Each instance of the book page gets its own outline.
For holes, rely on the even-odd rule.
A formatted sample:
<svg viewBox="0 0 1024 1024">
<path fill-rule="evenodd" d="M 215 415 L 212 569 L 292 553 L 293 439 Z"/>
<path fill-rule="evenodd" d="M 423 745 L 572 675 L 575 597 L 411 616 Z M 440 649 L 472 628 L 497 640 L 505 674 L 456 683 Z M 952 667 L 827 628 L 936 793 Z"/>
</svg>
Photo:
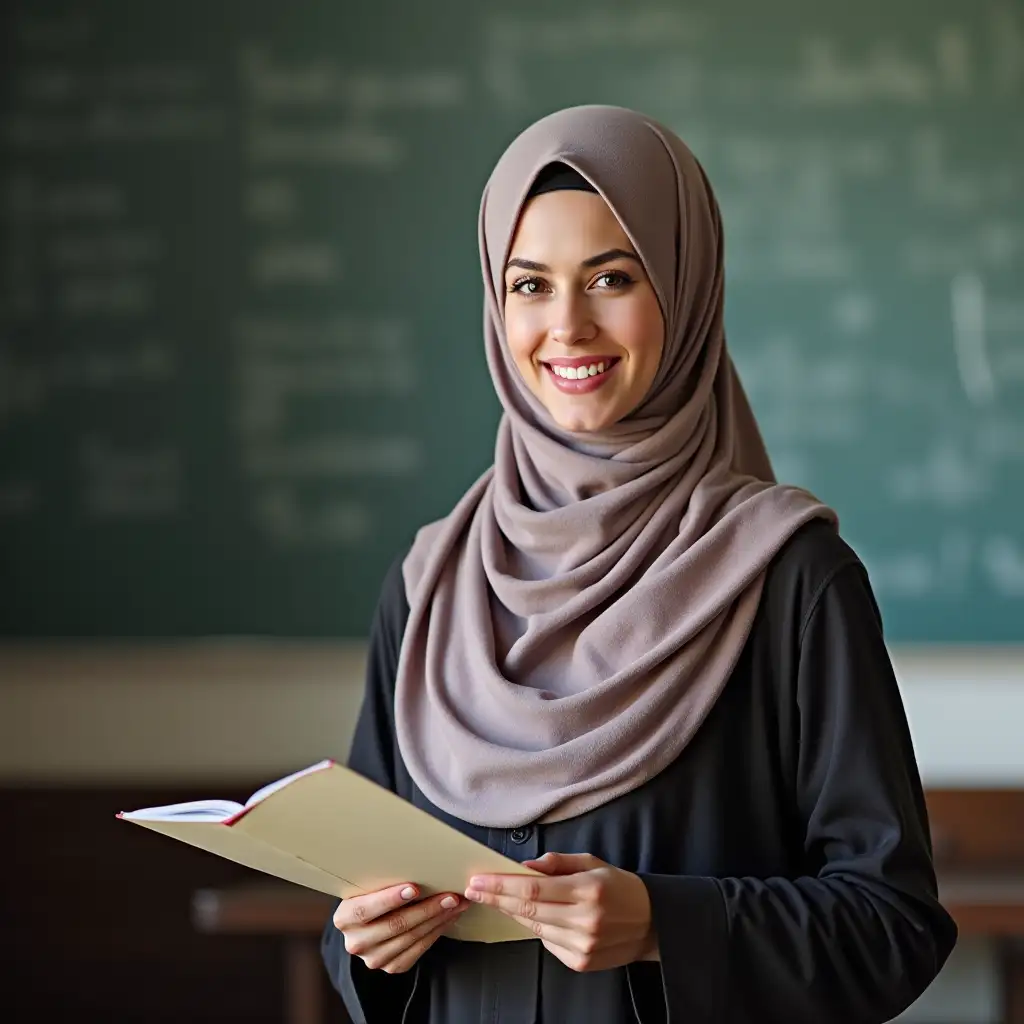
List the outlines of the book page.
<svg viewBox="0 0 1024 1024">
<path fill-rule="evenodd" d="M 334 764 L 333 760 L 325 759 L 315 764 L 288 775 L 257 790 L 246 802 L 245 807 L 249 808 L 261 801 L 271 794 L 288 785 L 295 780 L 308 774 L 328 768 Z"/>
<path fill-rule="evenodd" d="M 151 820 L 202 821 L 223 821 L 229 819 L 243 809 L 237 802 L 222 800 L 201 800 L 146 808 L 119 814 L 123 819 L 136 821 Z"/>
<path fill-rule="evenodd" d="M 275 848 L 252 836 L 239 832 L 234 828 L 216 821 L 152 820 L 125 818 L 139 825 L 259 871 L 337 897 L 346 893 L 357 894 L 359 890 L 349 881 L 335 876 L 285 851 Z"/>
<path fill-rule="evenodd" d="M 345 767 L 335 764 L 324 770 L 305 774 L 249 809 L 229 826 L 316 866 L 335 877 L 347 879 L 354 889 L 338 892 L 343 897 L 404 882 L 415 882 L 425 896 L 449 890 L 461 895 L 473 873 L 538 874 L 466 836 L 422 810 Z M 535 938 L 529 930 L 492 908 L 475 905 L 461 915 L 447 934 L 464 940 L 492 942 Z"/>
</svg>

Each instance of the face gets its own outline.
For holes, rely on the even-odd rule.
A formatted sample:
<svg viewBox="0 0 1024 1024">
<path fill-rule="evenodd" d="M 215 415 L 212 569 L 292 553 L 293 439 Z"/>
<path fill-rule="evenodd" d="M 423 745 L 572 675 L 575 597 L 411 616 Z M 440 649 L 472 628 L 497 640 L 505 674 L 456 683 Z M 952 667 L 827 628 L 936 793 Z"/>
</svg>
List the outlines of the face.
<svg viewBox="0 0 1024 1024">
<path fill-rule="evenodd" d="M 577 190 L 562 190 L 538 195 L 524 205 L 505 270 L 505 328 L 510 351 L 522 377 L 559 426 L 571 432 L 596 432 L 611 426 L 634 411 L 647 394 L 657 371 L 664 343 L 664 323 L 657 297 L 636 251 L 615 215 L 599 195 Z"/>
</svg>

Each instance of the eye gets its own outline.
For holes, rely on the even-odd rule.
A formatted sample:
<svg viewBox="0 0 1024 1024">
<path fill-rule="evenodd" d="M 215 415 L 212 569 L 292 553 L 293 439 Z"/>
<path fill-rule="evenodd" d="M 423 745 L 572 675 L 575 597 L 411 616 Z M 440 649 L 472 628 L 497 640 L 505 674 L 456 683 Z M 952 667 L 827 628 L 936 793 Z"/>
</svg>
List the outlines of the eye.
<svg viewBox="0 0 1024 1024">
<path fill-rule="evenodd" d="M 600 273 L 595 279 L 595 283 L 602 289 L 617 289 L 625 287 L 633 282 L 632 278 L 624 272 L 619 270 L 610 270 Z"/>
<path fill-rule="evenodd" d="M 512 293 L 530 296 L 538 294 L 545 288 L 545 282 L 540 278 L 529 276 L 525 276 L 518 279 L 508 286 L 507 290 L 511 295 Z"/>
</svg>

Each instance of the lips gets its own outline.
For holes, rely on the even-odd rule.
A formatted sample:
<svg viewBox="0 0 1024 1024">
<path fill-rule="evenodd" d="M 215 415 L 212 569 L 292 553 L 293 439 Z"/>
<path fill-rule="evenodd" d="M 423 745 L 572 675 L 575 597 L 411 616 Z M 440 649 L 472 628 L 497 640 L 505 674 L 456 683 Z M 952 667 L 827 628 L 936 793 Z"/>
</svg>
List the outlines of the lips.
<svg viewBox="0 0 1024 1024">
<path fill-rule="evenodd" d="M 620 357 L 608 356 L 593 356 L 595 357 L 555 358 L 543 362 L 544 369 L 552 383 L 561 391 L 568 394 L 584 394 L 593 392 L 605 384 L 612 374 Z"/>
</svg>

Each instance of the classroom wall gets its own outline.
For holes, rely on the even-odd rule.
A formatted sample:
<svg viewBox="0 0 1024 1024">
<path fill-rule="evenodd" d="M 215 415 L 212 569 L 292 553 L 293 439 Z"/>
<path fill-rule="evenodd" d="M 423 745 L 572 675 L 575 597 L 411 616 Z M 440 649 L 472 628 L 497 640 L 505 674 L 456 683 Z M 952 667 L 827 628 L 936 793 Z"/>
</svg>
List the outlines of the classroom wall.
<svg viewBox="0 0 1024 1024">
<path fill-rule="evenodd" d="M 274 776 L 326 756 L 344 756 L 360 698 L 364 652 L 363 644 L 231 641 L 227 640 L 142 646 L 12 643 L 0 645 L 0 783 L 86 783 L 236 779 Z M 922 649 L 892 651 L 924 781 L 931 786 L 1024 786 L 1024 650 L 956 648 L 947 652 Z"/>
</svg>

